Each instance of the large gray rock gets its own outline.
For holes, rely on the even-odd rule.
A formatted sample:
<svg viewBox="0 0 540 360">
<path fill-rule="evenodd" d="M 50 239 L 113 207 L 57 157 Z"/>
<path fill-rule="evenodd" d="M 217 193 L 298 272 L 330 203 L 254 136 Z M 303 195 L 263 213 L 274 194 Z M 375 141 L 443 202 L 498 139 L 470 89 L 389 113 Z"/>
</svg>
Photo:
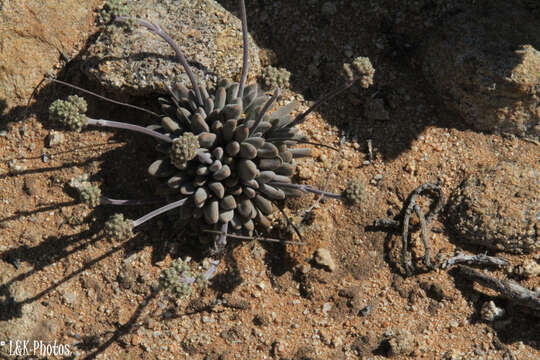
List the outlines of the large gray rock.
<svg viewBox="0 0 540 360">
<path fill-rule="evenodd" d="M 129 15 L 157 24 L 176 41 L 190 65 L 199 83 L 211 88 L 219 78 L 230 78 L 238 80 L 242 69 L 242 44 L 241 21 L 213 0 L 156 0 L 142 1 L 129 1 Z M 166 93 L 166 86 L 178 82 L 191 86 L 189 80 L 171 47 L 162 39 L 141 26 L 134 26 L 131 33 L 117 26 L 108 26 L 85 54 L 85 65 L 83 71 L 88 75 L 96 79 L 105 87 L 113 91 L 124 91 L 137 96 L 146 95 L 153 92 Z M 250 78 L 254 79 L 259 72 L 261 67 L 258 48 L 250 37 L 249 42 L 249 52 Z"/>
<path fill-rule="evenodd" d="M 423 73 L 448 106 L 460 113 L 464 120 L 478 130 L 510 133 L 538 140 L 540 133 L 540 51 L 540 21 L 532 16 L 530 12 L 504 1 L 487 4 L 482 10 L 472 10 L 451 18 L 434 33 L 424 45 Z"/>
<path fill-rule="evenodd" d="M 502 162 L 496 166 L 486 169 L 470 176 L 454 191 L 448 202 L 448 216 L 449 224 L 461 238 L 475 244 L 488 248 L 516 253 L 540 251 L 540 170 L 517 164 Z"/>
<path fill-rule="evenodd" d="M 52 69 L 59 61 L 61 51 L 70 58 L 73 54 L 74 48 L 84 40 L 93 24 L 93 10 L 100 1 L 54 0 L 43 1 L 39 0 L 15 0 L 13 1 L 0 1 L 0 117 L 14 106 L 25 104 L 36 86 L 41 80 L 46 72 Z"/>
</svg>

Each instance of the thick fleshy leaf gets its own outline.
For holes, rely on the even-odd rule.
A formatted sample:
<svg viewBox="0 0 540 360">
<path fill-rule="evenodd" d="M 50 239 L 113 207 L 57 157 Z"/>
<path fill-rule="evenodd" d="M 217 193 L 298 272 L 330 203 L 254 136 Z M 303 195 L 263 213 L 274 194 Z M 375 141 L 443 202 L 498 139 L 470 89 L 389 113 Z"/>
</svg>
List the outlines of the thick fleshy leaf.
<svg viewBox="0 0 540 360">
<path fill-rule="evenodd" d="M 253 179 L 257 176 L 259 172 L 254 162 L 250 160 L 239 160 L 237 163 L 237 167 L 238 173 L 240 177 L 243 181 L 248 181 Z"/>
<path fill-rule="evenodd" d="M 208 132 L 203 132 L 198 135 L 198 138 L 200 146 L 206 148 L 211 148 L 214 144 L 216 140 L 216 134 Z"/>
<path fill-rule="evenodd" d="M 209 171 L 213 173 L 221 169 L 222 165 L 221 161 L 217 160 L 213 160 L 215 161 L 208 167 Z"/>
<path fill-rule="evenodd" d="M 285 195 L 283 191 L 280 189 L 274 187 L 267 184 L 261 184 L 259 190 L 262 193 L 268 198 L 274 200 L 281 200 L 285 199 Z"/>
<path fill-rule="evenodd" d="M 173 189 L 177 189 L 185 182 L 186 178 L 187 177 L 182 175 L 184 174 L 178 174 L 168 179 L 167 183 L 169 187 Z"/>
<path fill-rule="evenodd" d="M 236 128 L 237 124 L 237 120 L 228 120 L 224 122 L 224 123 L 222 131 L 224 141 L 226 142 L 230 142 L 233 138 L 234 131 Z"/>
<path fill-rule="evenodd" d="M 261 148 L 264 144 L 265 143 L 265 139 L 261 137 L 250 137 L 243 141 L 246 143 L 248 143 L 252 145 L 257 149 Z"/>
<path fill-rule="evenodd" d="M 289 150 L 292 154 L 294 158 L 307 157 L 311 157 L 312 155 L 312 153 L 311 148 L 295 148 L 293 149 L 289 149 Z"/>
<path fill-rule="evenodd" d="M 220 160 L 221 162 L 224 152 L 224 151 L 222 147 L 216 147 L 212 152 L 213 157 L 217 160 Z"/>
<path fill-rule="evenodd" d="M 271 226 L 271 222 L 270 221 L 267 217 L 262 214 L 260 210 L 258 210 L 257 217 L 258 221 L 263 227 L 268 228 Z"/>
<path fill-rule="evenodd" d="M 249 129 L 244 125 L 240 125 L 234 130 L 233 139 L 241 143 L 242 142 L 248 138 L 249 134 Z"/>
<path fill-rule="evenodd" d="M 223 165 L 222 168 L 214 173 L 213 176 L 214 179 L 219 181 L 223 180 L 227 178 L 231 175 L 231 171 L 228 165 Z"/>
<path fill-rule="evenodd" d="M 219 218 L 220 222 L 224 223 L 228 223 L 233 220 L 234 214 L 234 210 L 227 210 L 229 211 L 224 211 L 220 213 Z"/>
<path fill-rule="evenodd" d="M 206 190 L 201 187 L 199 187 L 195 192 L 194 196 L 193 197 L 194 201 L 194 205 L 199 208 L 203 206 L 205 202 L 208 197 Z"/>
<path fill-rule="evenodd" d="M 200 176 L 209 174 L 210 172 L 207 166 L 201 165 L 199 165 L 196 170 L 196 174 Z"/>
<path fill-rule="evenodd" d="M 225 191 L 224 185 L 219 182 L 213 182 L 208 185 L 209 190 L 218 198 L 220 199 L 223 198 Z"/>
<path fill-rule="evenodd" d="M 249 187 L 254 189 L 258 189 L 259 187 L 259 183 L 254 179 L 251 180 L 242 182 L 245 183 L 243 184 Z"/>
<path fill-rule="evenodd" d="M 239 212 L 242 216 L 246 218 L 250 218 L 252 212 L 255 209 L 251 201 L 247 198 L 242 198 L 238 204 L 237 208 Z"/>
<path fill-rule="evenodd" d="M 245 187 L 243 190 L 243 194 L 249 198 L 250 199 L 254 198 L 257 194 L 255 189 L 249 187 Z"/>
<path fill-rule="evenodd" d="M 237 96 L 239 85 L 238 83 L 232 83 L 227 89 L 227 104 L 233 103 Z"/>
<path fill-rule="evenodd" d="M 278 148 L 273 144 L 269 142 L 266 142 L 262 147 L 258 149 L 258 157 L 265 158 L 273 158 L 277 156 L 278 156 L 279 152 Z"/>
<path fill-rule="evenodd" d="M 214 109 L 221 110 L 225 106 L 226 100 L 226 89 L 222 87 L 218 87 L 216 91 L 214 105 Z"/>
<path fill-rule="evenodd" d="M 241 157 L 245 159 L 254 159 L 257 155 L 257 151 L 256 147 L 246 142 L 242 142 L 240 145 L 240 149 L 239 153 L 240 157 Z"/>
<path fill-rule="evenodd" d="M 231 195 L 227 195 L 221 200 L 220 204 L 220 208 L 224 210 L 228 210 L 235 209 L 237 206 L 235 198 Z"/>
<path fill-rule="evenodd" d="M 169 117 L 163 117 L 161 120 L 161 124 L 165 131 L 169 133 L 175 133 L 180 130 L 180 127 L 176 121 Z"/>
<path fill-rule="evenodd" d="M 217 200 L 213 200 L 206 204 L 203 208 L 203 212 L 205 220 L 208 224 L 214 224 L 218 222 L 219 218 L 219 207 L 218 202 Z"/>
<path fill-rule="evenodd" d="M 289 152 L 287 149 L 287 151 L 281 152 L 279 155 L 279 156 L 283 161 L 285 163 L 289 163 L 291 162 L 293 158 L 293 155 L 290 150 Z"/>
<path fill-rule="evenodd" d="M 193 133 L 197 135 L 203 132 L 209 132 L 210 130 L 208 125 L 204 119 L 200 114 L 196 113 L 191 118 L 191 129 Z"/>
<path fill-rule="evenodd" d="M 265 215 L 270 215 L 273 211 L 273 206 L 271 202 L 267 199 L 263 197 L 260 195 L 256 195 L 254 199 L 253 198 L 253 202 L 258 209 Z"/>
<path fill-rule="evenodd" d="M 283 165 L 283 160 L 278 157 L 271 159 L 261 159 L 259 162 L 259 169 L 262 170 L 275 170 L 279 168 Z"/>
<path fill-rule="evenodd" d="M 226 145 L 225 150 L 226 151 L 228 155 L 233 156 L 237 155 L 239 153 L 240 149 L 240 144 L 236 141 L 232 141 Z"/>
<path fill-rule="evenodd" d="M 295 170 L 295 166 L 290 163 L 284 163 L 281 167 L 275 170 L 275 173 L 281 175 L 287 176 L 291 176 L 294 174 Z"/>
<path fill-rule="evenodd" d="M 267 183 L 274 180 L 276 176 L 276 174 L 272 171 L 267 171 L 269 170 L 260 172 L 259 176 L 256 178 L 259 183 Z"/>
</svg>

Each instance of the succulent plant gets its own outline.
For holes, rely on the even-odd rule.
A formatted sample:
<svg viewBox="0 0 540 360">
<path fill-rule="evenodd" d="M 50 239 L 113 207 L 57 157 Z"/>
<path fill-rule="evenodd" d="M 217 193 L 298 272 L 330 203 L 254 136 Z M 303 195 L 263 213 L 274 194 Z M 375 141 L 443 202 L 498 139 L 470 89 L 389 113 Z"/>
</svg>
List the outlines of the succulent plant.
<svg viewBox="0 0 540 360">
<path fill-rule="evenodd" d="M 357 205 L 361 203 L 365 199 L 366 195 L 366 185 L 362 182 L 358 180 L 348 182 L 346 187 L 342 194 L 343 197 L 346 202 Z"/>
<path fill-rule="evenodd" d="M 296 146 L 307 141 L 296 126 L 305 120 L 307 115 L 322 103 L 337 95 L 352 85 L 359 78 L 356 73 L 345 85 L 316 102 L 306 111 L 295 117 L 291 115 L 297 105 L 293 102 L 270 113 L 279 96 L 279 88 L 270 97 L 261 92 L 256 84 L 245 87 L 248 67 L 247 40 L 247 27 L 244 2 L 240 0 L 244 43 L 244 59 L 241 78 L 238 83 L 226 79 L 220 81 L 211 93 L 197 83 L 180 49 L 168 35 L 158 26 L 142 19 L 118 16 L 114 19 L 118 23 L 133 22 L 146 28 L 168 42 L 175 51 L 191 82 L 191 90 L 179 83 L 170 90 L 170 98 L 158 98 L 163 114 L 158 124 L 145 127 L 113 121 L 92 119 L 85 116 L 86 105 L 79 97 L 69 97 L 67 101 L 57 100 L 50 107 L 50 116 L 79 132 L 85 125 L 106 126 L 141 132 L 160 140 L 157 149 L 161 155 L 147 168 L 150 174 L 161 180 L 167 191 L 169 203 L 136 220 L 129 220 L 117 213 L 105 225 L 105 235 L 118 238 L 130 237 L 134 228 L 154 217 L 176 208 L 180 222 L 213 233 L 214 244 L 211 253 L 215 255 L 222 253 L 229 233 L 251 235 L 257 224 L 266 227 L 270 226 L 269 215 L 275 211 L 274 202 L 309 192 L 339 199 L 360 199 L 364 187 L 354 187 L 341 194 L 333 194 L 315 189 L 308 185 L 293 183 L 297 158 L 312 156 L 309 148 Z M 125 205 L 138 201 L 110 199 L 88 189 L 81 196 L 88 199 L 98 197 L 101 204 Z M 212 267 L 201 279 L 208 281 L 217 265 Z M 184 275 L 183 282 L 193 283 L 198 279 Z M 372 79 L 373 72 L 359 75 Z"/>
</svg>

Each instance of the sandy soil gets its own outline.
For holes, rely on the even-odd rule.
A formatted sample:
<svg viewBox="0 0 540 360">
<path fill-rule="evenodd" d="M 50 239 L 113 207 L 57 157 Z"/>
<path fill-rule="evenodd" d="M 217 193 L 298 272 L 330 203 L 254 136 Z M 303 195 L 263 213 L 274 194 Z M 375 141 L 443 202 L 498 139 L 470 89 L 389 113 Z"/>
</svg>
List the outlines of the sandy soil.
<svg viewBox="0 0 540 360">
<path fill-rule="evenodd" d="M 191 256 L 194 270 L 200 265 L 202 247 L 182 240 L 182 235 L 171 229 L 165 216 L 138 229 L 134 238 L 124 242 L 106 240 L 101 234 L 104 220 L 119 209 L 103 206 L 92 209 L 78 203 L 65 183 L 84 172 L 107 194 L 119 198 L 153 198 L 153 184 L 146 174 L 146 167 L 154 160 L 153 141 L 141 135 L 90 130 L 79 133 L 65 131 L 62 143 L 48 148 L 47 136 L 53 131 L 63 131 L 47 119 L 47 107 L 54 99 L 72 92 L 50 84 L 41 90 L 27 116 L 9 124 L 0 138 L 0 266 L 1 334 L 12 339 L 36 339 L 68 345 L 76 358 L 129 359 L 353 359 L 357 358 L 480 359 L 538 359 L 540 355 L 540 320 L 527 310 L 501 298 L 492 291 L 471 283 L 452 270 L 427 270 L 422 263 L 423 249 L 418 232 L 412 234 L 413 261 L 419 271 L 406 278 L 401 267 L 401 236 L 372 226 L 377 219 L 398 216 L 409 193 L 421 184 L 440 180 L 445 199 L 467 175 L 505 159 L 538 168 L 538 145 L 517 138 L 476 132 L 465 128 L 455 114 L 448 113 L 432 95 L 408 57 L 395 57 L 389 49 L 377 52 L 370 44 L 363 55 L 371 57 L 377 71 L 375 87 L 390 99 L 388 121 L 367 120 L 362 114 L 362 102 L 376 91 L 356 89 L 312 115 L 302 127 L 312 140 L 339 147 L 342 137 L 341 154 L 326 148 L 314 148 L 314 158 L 300 163 L 299 181 L 322 188 L 329 173 L 328 191 L 342 191 L 348 179 L 366 177 L 368 196 L 363 204 L 352 208 L 332 200 L 322 201 L 300 227 L 304 246 L 230 240 L 230 245 L 211 288 L 195 290 L 189 298 L 173 300 L 155 289 L 160 273 L 174 258 Z M 272 13 L 263 18 L 255 3 L 249 6 L 250 30 L 261 47 L 278 55 L 276 64 L 292 72 L 291 88 L 285 91 L 283 101 L 298 98 L 304 110 L 317 97 L 339 83 L 336 75 L 347 58 L 336 51 L 352 38 L 341 36 L 350 28 L 343 17 L 302 27 L 316 15 L 295 22 L 286 38 L 283 27 L 269 33 Z M 435 220 L 429 238 L 433 260 L 448 257 L 459 249 L 476 254 L 488 250 L 468 244 L 447 231 L 443 213 Z M 150 120 L 136 113 L 89 98 L 89 113 L 97 117 L 148 124 Z M 315 199 L 311 195 L 283 204 L 285 212 L 296 222 Z M 103 92 L 79 75 L 77 57 L 62 70 L 61 79 Z M 507 313 L 496 322 L 485 322 L 480 315 L 480 306 L 491 299 Z M 315 249 L 328 248 L 337 266 L 332 272 L 312 262 Z M 279 11 L 283 25 L 312 5 L 297 9 L 284 3 Z M 320 77 L 311 76 L 307 68 L 315 51 L 326 59 L 319 67 Z M 299 241 L 296 235 L 278 225 L 267 236 Z M 497 254 L 517 265 L 538 255 Z M 131 218 L 138 217 L 152 206 L 121 210 Z M 539 276 L 516 280 L 529 289 L 539 285 Z M 156 107 L 152 99 L 129 99 L 143 106 Z M 379 30 L 367 28 L 355 42 L 374 35 Z M 508 269 L 488 269 L 499 278 L 508 277 Z M 373 142 L 373 161 L 368 162 L 367 139 Z M 431 201 L 423 196 L 419 202 L 426 210 Z M 311 34 L 320 26 L 323 36 Z"/>
</svg>

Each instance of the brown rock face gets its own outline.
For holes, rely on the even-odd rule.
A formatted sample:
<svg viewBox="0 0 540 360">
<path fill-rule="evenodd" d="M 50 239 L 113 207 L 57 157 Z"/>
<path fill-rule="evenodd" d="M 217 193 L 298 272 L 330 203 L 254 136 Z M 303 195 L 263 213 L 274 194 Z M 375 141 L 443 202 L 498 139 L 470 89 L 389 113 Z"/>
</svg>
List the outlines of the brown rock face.
<svg viewBox="0 0 540 360">
<path fill-rule="evenodd" d="M 38 0 L 0 1 L 0 68 L 0 116 L 4 115 L 11 107 L 25 103 L 38 83 L 46 72 L 52 69 L 53 65 L 59 62 L 60 51 L 69 56 L 74 48 L 86 35 L 92 25 L 93 19 L 93 9 L 100 1 L 96 0 L 86 1 L 50 0 L 46 1 Z"/>
<path fill-rule="evenodd" d="M 512 5 L 497 1 L 488 5 L 480 12 L 473 10 L 449 19 L 426 43 L 424 49 L 423 74 L 443 99 L 447 106 L 457 111 L 465 121 L 478 130 L 510 133 L 538 140 L 540 136 L 540 51 L 540 21 L 528 12 Z"/>
<path fill-rule="evenodd" d="M 242 68 L 242 44 L 241 21 L 213 0 L 165 0 L 159 1 L 130 1 L 129 16 L 142 18 L 160 26 L 177 43 L 191 67 L 199 84 L 212 87 L 219 78 L 239 79 Z M 179 82 L 191 85 L 187 76 L 170 46 L 162 39 L 141 26 L 134 25 L 131 32 L 114 25 L 107 27 L 85 55 L 86 62 L 83 70 L 88 76 L 96 79 L 105 87 L 112 91 L 123 91 L 139 97 L 155 92 L 168 93 L 165 84 L 170 86 Z M 260 71 L 261 67 L 257 47 L 250 36 L 249 43 L 249 78 L 253 79 Z"/>
<path fill-rule="evenodd" d="M 540 250 L 540 223 L 538 217 L 540 213 L 540 171 L 506 162 L 501 162 L 498 166 L 486 169 L 467 178 L 450 197 L 448 211 L 449 221 L 454 231 L 460 235 L 463 239 L 488 248 L 516 253 L 529 252 L 533 253 Z"/>
</svg>

